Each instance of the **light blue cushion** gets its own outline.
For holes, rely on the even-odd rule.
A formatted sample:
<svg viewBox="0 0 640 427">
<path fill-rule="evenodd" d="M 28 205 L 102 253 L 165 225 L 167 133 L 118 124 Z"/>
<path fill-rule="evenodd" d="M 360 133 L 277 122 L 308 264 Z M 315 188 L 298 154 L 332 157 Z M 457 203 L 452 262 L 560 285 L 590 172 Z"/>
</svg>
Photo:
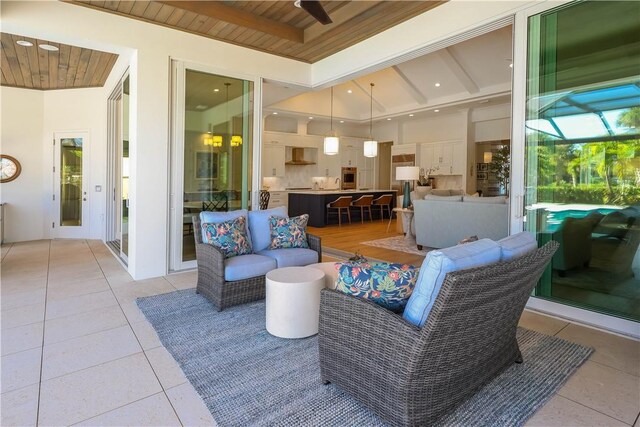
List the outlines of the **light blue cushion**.
<svg viewBox="0 0 640 427">
<path fill-rule="evenodd" d="M 422 327 L 426 320 L 432 308 L 447 273 L 491 264 L 500 261 L 501 253 L 500 246 L 495 242 L 489 239 L 482 239 L 477 241 L 440 250 L 435 250 L 428 253 L 421 267 L 416 286 L 408 302 L 402 318 L 415 325 Z"/>
<path fill-rule="evenodd" d="M 319 262 L 317 252 L 311 249 L 299 248 L 289 248 L 285 249 L 278 249 L 264 250 L 258 253 L 271 258 L 277 262 L 277 267 L 280 268 L 294 266 L 303 266 Z"/>
<path fill-rule="evenodd" d="M 533 251 L 538 247 L 537 242 L 533 234 L 529 232 L 524 231 L 504 238 L 497 242 L 501 249 L 501 261 L 506 261 L 523 256 Z"/>
<path fill-rule="evenodd" d="M 288 218 L 287 207 L 283 206 L 264 210 L 253 210 L 249 212 L 249 227 L 253 250 L 255 254 L 268 248 L 271 243 L 270 218 L 272 216 Z"/>
<path fill-rule="evenodd" d="M 200 218 L 201 224 L 210 223 L 220 223 L 238 218 L 238 217 L 243 216 L 247 217 L 248 212 L 244 209 L 225 212 L 209 211 L 204 211 L 200 212 Z M 204 230 L 202 232 L 202 241 L 205 242 L 207 241 L 207 237 Z"/>
<path fill-rule="evenodd" d="M 276 268 L 276 261 L 273 259 L 265 256 L 253 254 L 243 255 L 225 259 L 225 281 L 235 281 L 264 275 L 268 272 Z"/>
</svg>

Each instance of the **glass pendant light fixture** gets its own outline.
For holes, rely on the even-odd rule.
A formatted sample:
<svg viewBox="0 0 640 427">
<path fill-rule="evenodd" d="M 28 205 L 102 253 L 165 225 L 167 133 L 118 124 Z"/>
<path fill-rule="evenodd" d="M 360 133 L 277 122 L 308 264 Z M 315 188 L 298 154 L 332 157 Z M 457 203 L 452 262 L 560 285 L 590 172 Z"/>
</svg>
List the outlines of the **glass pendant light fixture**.
<svg viewBox="0 0 640 427">
<path fill-rule="evenodd" d="M 339 140 L 336 134 L 333 129 L 333 87 L 331 87 L 331 104 L 330 125 L 331 127 L 330 132 L 324 139 L 324 155 L 335 155 L 339 153 Z"/>
<path fill-rule="evenodd" d="M 369 158 L 376 157 L 378 152 L 378 142 L 373 139 L 372 132 L 372 104 L 373 98 L 372 94 L 374 83 L 370 82 L 370 125 L 369 140 L 364 141 L 364 156 Z"/>
</svg>

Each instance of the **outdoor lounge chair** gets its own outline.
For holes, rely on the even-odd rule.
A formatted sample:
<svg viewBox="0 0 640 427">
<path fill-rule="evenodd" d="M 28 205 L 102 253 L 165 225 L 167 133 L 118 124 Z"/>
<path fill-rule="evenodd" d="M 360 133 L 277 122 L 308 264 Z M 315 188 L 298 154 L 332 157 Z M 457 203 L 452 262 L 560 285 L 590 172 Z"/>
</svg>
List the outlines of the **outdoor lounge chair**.
<svg viewBox="0 0 640 427">
<path fill-rule="evenodd" d="M 558 246 L 558 242 L 550 242 L 529 254 L 513 260 L 447 274 L 424 326 L 420 328 L 404 320 L 403 317 L 369 301 L 328 289 L 322 289 L 319 330 L 319 347 L 321 378 L 325 383 L 333 383 L 356 398 L 391 425 L 404 426 L 428 426 L 453 410 L 485 384 L 514 363 L 523 362 L 516 338 L 517 324 L 531 292 L 547 266 Z"/>
</svg>

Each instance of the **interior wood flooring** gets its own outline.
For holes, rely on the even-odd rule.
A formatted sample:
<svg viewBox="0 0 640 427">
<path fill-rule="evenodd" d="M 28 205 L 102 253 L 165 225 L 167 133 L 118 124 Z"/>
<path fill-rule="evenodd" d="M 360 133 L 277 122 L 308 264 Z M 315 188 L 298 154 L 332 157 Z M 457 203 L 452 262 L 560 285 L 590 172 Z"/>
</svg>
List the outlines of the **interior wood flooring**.
<svg viewBox="0 0 640 427">
<path fill-rule="evenodd" d="M 321 228 L 312 227 L 308 227 L 308 232 L 322 238 L 322 249 L 332 248 L 351 253 L 358 252 L 368 258 L 374 258 L 395 263 L 403 263 L 420 266 L 424 260 L 424 256 L 365 245 L 361 242 L 380 239 L 401 235 L 403 234 L 396 232 L 396 219 L 393 219 L 390 227 L 388 227 L 388 220 L 382 221 L 378 220 L 362 223 L 354 221 L 352 224 L 332 225 Z"/>
</svg>

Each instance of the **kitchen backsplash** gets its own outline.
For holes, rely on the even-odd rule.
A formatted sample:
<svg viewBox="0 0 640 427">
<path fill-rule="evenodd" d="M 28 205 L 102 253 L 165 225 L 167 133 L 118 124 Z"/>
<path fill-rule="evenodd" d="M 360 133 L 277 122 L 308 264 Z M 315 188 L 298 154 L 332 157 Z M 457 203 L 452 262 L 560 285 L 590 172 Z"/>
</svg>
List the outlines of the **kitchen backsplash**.
<svg viewBox="0 0 640 427">
<path fill-rule="evenodd" d="M 317 183 L 319 188 L 335 189 L 340 188 L 340 182 L 336 183 L 337 177 L 315 177 L 309 172 L 312 170 L 316 170 L 303 166 L 285 166 L 285 177 L 264 177 L 262 183 L 263 187 L 267 186 L 271 190 L 284 190 L 288 188 L 314 188 L 314 183 Z"/>
</svg>

